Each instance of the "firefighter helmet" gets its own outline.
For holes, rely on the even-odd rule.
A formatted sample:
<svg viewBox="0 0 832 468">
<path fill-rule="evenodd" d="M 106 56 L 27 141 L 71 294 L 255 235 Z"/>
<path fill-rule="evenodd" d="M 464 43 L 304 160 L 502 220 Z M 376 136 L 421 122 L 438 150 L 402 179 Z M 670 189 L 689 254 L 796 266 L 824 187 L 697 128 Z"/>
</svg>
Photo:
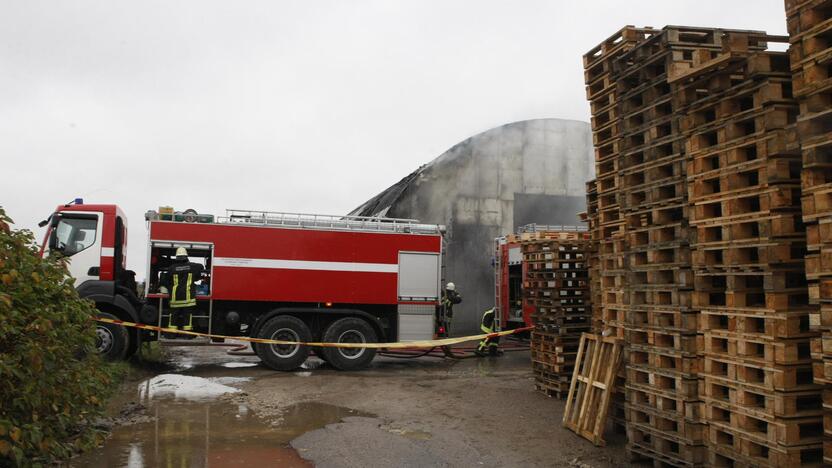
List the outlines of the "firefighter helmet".
<svg viewBox="0 0 832 468">
<path fill-rule="evenodd" d="M 187 257 L 188 255 L 187 249 L 183 247 L 179 247 L 176 251 L 176 256 L 179 257 Z"/>
<path fill-rule="evenodd" d="M 452 282 L 448 282 L 446 286 L 446 290 L 453 291 L 455 291 L 455 284 Z"/>
</svg>

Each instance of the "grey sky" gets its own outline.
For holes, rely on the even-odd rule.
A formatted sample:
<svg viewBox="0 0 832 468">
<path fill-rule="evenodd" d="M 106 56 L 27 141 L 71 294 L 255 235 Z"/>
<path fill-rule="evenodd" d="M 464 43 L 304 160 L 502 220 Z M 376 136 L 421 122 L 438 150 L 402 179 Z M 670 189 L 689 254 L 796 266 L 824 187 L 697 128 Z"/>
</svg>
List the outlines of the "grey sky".
<svg viewBox="0 0 832 468">
<path fill-rule="evenodd" d="M 33 228 L 58 204 L 80 195 L 90 202 L 117 203 L 126 210 L 130 224 L 129 265 L 142 272 L 146 234 L 142 213 L 165 204 L 219 214 L 225 207 L 343 214 L 458 142 L 474 134 L 511 121 L 548 117 L 589 120 L 583 82 L 581 55 L 625 24 L 660 27 L 669 24 L 760 29 L 776 34 L 786 34 L 783 0 L 609 1 L 173 1 L 4 1 L 0 7 L 0 153 L 3 162 L 0 201 L 20 227 Z"/>
</svg>

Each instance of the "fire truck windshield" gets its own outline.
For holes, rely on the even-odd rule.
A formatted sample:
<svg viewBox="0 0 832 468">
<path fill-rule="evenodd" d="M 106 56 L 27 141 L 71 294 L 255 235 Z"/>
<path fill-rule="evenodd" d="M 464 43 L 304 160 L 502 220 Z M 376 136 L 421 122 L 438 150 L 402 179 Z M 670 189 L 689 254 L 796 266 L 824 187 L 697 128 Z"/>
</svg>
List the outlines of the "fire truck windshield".
<svg viewBox="0 0 832 468">
<path fill-rule="evenodd" d="M 95 243 L 97 231 L 97 217 L 93 215 L 82 216 L 84 215 L 70 216 L 64 215 L 59 220 L 52 232 L 50 240 L 50 248 L 57 250 L 67 256 L 71 256 L 88 248 Z"/>
</svg>

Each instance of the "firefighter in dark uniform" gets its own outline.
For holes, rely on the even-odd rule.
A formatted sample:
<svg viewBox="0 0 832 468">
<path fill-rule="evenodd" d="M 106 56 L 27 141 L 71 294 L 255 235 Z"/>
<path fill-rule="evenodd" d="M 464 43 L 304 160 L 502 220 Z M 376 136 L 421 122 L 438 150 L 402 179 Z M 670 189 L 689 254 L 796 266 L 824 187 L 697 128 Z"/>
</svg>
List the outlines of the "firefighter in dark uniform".
<svg viewBox="0 0 832 468">
<path fill-rule="evenodd" d="M 453 305 L 461 303 L 462 299 L 460 294 L 456 290 L 454 282 L 448 282 L 442 296 L 439 321 L 441 326 L 444 328 L 444 336 L 450 336 L 450 327 L 453 315 Z"/>
<path fill-rule="evenodd" d="M 176 259 L 170 264 L 164 283 L 170 294 L 169 304 L 171 311 L 169 322 L 169 327 L 175 329 L 181 328 L 188 331 L 193 329 L 192 316 L 196 309 L 196 287 L 195 282 L 200 280 L 205 267 L 197 263 L 189 262 L 187 250 L 183 247 L 179 247 L 176 252 Z"/>
<path fill-rule="evenodd" d="M 500 354 L 499 345 L 499 337 L 494 337 L 481 340 L 475 353 L 480 356 L 485 356 L 487 355 L 496 356 Z M 495 332 L 495 324 L 494 309 L 493 308 L 484 312 L 481 321 L 481 332 L 490 334 Z"/>
</svg>

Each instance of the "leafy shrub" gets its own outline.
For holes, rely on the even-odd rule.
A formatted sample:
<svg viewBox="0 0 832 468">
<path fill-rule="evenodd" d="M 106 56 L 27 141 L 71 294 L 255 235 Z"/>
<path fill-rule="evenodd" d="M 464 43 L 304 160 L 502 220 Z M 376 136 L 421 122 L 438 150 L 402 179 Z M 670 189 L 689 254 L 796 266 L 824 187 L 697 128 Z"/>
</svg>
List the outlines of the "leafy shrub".
<svg viewBox="0 0 832 468">
<path fill-rule="evenodd" d="M 102 414 L 106 395 L 114 385 L 112 372 L 95 351 L 95 324 L 89 319 L 97 313 L 92 303 L 79 298 L 66 267 L 66 260 L 53 256 L 41 258 L 31 232 L 24 230 L 16 231 L 9 228 L 11 221 L 0 207 L 0 466 L 11 465 L 26 466 L 63 458 L 99 442 L 104 434 L 93 429 L 92 421 Z"/>
</svg>

